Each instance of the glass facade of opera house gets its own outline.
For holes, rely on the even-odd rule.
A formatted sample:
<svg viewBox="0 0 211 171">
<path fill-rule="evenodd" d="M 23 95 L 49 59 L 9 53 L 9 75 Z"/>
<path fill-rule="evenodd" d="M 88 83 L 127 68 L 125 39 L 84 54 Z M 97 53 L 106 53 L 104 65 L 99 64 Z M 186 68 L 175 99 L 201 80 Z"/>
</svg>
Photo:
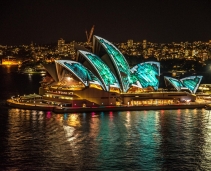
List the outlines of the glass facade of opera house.
<svg viewBox="0 0 211 171">
<path fill-rule="evenodd" d="M 202 76 L 193 76 L 185 78 L 179 80 L 171 77 L 164 77 L 166 85 L 174 87 L 178 91 L 172 92 L 162 92 L 158 91 L 160 74 L 160 63 L 151 61 L 138 64 L 130 69 L 130 67 L 122 53 L 110 42 L 98 36 L 93 36 L 93 52 L 78 50 L 77 53 L 77 61 L 65 60 L 56 60 L 54 64 L 43 64 L 48 74 L 46 76 L 41 83 L 39 93 L 44 97 L 42 98 L 52 103 L 60 104 L 78 107 L 109 105 L 126 105 L 165 104 L 170 104 L 176 101 L 195 101 L 196 96 L 194 95 L 201 81 Z"/>
</svg>

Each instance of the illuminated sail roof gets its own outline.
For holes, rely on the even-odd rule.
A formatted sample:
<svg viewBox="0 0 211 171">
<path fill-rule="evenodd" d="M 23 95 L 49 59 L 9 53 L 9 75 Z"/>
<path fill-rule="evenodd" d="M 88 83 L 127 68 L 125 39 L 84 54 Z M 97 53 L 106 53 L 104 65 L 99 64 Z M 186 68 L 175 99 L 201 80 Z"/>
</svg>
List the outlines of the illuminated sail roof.
<svg viewBox="0 0 211 171">
<path fill-rule="evenodd" d="M 126 60 L 125 58 L 119 50 L 112 44 L 108 41 L 100 37 L 96 36 L 94 36 L 102 46 L 108 54 L 111 59 L 116 70 L 118 74 L 116 76 L 118 77 L 119 81 L 121 87 L 123 92 L 127 92 L 131 83 L 130 76 L 130 69 L 129 65 Z"/>
<path fill-rule="evenodd" d="M 146 63 L 141 63 L 135 66 L 131 69 L 131 78 L 133 85 L 137 86 L 141 88 L 146 88 L 151 86 L 152 87 L 156 90 L 157 90 L 159 85 L 159 81 L 158 79 L 160 75 L 160 63 L 158 62 L 144 62 Z"/>
<path fill-rule="evenodd" d="M 113 87 L 120 88 L 119 85 L 118 81 L 114 74 L 113 74 L 108 66 L 96 55 L 89 52 L 79 50 L 78 52 L 84 56 L 90 64 L 96 70 L 98 74 L 100 79 L 104 85 L 107 92 L 108 90 L 109 92 L 110 87 Z"/>
<path fill-rule="evenodd" d="M 182 82 L 184 86 L 188 88 L 192 93 L 195 93 L 198 88 L 203 76 L 189 76 L 191 77 L 187 77 L 180 80 Z"/>
<path fill-rule="evenodd" d="M 168 81 L 173 87 L 179 91 L 180 91 L 183 86 L 184 88 L 184 85 L 177 79 L 170 77 L 165 76 L 164 79 Z"/>
<path fill-rule="evenodd" d="M 74 61 L 66 60 L 56 60 L 55 62 L 63 66 L 64 67 L 79 79 L 85 86 L 89 86 L 90 83 L 101 85 L 103 89 L 103 86 L 100 80 L 89 70 L 80 63 Z"/>
<path fill-rule="evenodd" d="M 42 64 L 43 66 L 55 81 L 58 81 L 58 77 L 55 66 L 54 64 Z"/>
<path fill-rule="evenodd" d="M 180 90 L 184 87 L 188 89 L 191 93 L 195 93 L 198 88 L 199 85 L 202 79 L 202 76 L 192 76 L 181 79 L 177 79 L 170 77 L 165 76 L 164 78 L 174 87 L 179 91 Z"/>
</svg>

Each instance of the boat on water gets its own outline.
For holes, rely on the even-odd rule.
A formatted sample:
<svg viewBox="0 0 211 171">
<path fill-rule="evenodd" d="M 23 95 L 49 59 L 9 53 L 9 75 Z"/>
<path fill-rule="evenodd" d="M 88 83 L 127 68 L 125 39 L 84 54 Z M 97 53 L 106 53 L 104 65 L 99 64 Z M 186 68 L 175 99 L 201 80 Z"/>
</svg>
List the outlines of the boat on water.
<svg viewBox="0 0 211 171">
<path fill-rule="evenodd" d="M 27 74 L 46 74 L 46 71 L 44 70 L 39 69 L 32 67 L 28 67 L 24 68 L 24 69 L 20 71 L 20 73 Z"/>
</svg>

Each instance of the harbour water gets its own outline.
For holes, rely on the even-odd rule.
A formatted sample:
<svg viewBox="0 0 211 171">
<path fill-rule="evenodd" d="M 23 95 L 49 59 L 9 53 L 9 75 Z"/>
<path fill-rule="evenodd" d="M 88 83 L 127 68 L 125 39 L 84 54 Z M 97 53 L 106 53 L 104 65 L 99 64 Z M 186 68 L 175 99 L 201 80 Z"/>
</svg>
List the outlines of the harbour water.
<svg viewBox="0 0 211 171">
<path fill-rule="evenodd" d="M 145 111 L 103 112 L 75 113 L 56 114 L 49 111 L 39 111 L 31 110 L 11 109 L 1 106 L 0 111 L 0 170 L 14 170 L 18 171 L 29 170 L 211 170 L 211 115 L 209 110 L 201 109 L 197 109 Z M 30 76 L 16 73 L 14 68 L 0 68 L 0 94 L 1 102 L 13 95 L 34 93 L 38 93 L 39 82 L 43 77 L 39 75 L 34 75 Z"/>
</svg>

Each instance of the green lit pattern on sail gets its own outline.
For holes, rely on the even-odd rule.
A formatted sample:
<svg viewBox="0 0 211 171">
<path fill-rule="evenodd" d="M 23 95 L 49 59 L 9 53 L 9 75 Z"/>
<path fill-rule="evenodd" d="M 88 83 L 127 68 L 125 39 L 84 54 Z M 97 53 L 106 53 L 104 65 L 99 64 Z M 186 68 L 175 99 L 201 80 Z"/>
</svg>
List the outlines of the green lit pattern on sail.
<svg viewBox="0 0 211 171">
<path fill-rule="evenodd" d="M 158 89 L 159 83 L 158 77 L 160 76 L 160 64 L 157 62 L 145 62 L 147 63 L 142 63 L 135 66 L 131 69 L 131 77 L 132 83 L 136 85 L 138 82 L 140 83 L 142 88 L 146 88 L 151 86 L 152 87 L 156 90 Z"/>
<path fill-rule="evenodd" d="M 177 90 L 179 90 L 183 87 L 182 83 L 178 80 L 177 80 L 170 78 L 169 80 L 174 86 Z"/>
<path fill-rule="evenodd" d="M 100 82 L 98 78 L 90 71 L 82 65 L 79 63 L 70 63 L 64 62 L 65 65 L 79 77 L 81 78 L 81 81 L 82 79 L 85 84 L 88 81 L 96 82 Z"/>
<path fill-rule="evenodd" d="M 127 92 L 128 88 L 129 90 L 130 80 L 130 68 L 126 60 L 119 50 L 116 47 L 106 40 L 98 37 L 96 36 L 99 40 L 100 42 L 103 46 L 111 58 L 119 75 L 120 79 L 121 87 L 122 85 L 123 92 Z"/>
<path fill-rule="evenodd" d="M 192 76 L 188 77 L 181 79 L 181 81 L 185 87 L 186 87 L 193 93 L 195 93 L 198 88 L 199 85 L 202 79 L 202 76 Z"/>
<path fill-rule="evenodd" d="M 179 91 L 179 89 L 180 91 L 183 86 L 184 88 L 184 85 L 182 84 L 183 83 L 178 80 L 170 77 L 165 77 L 167 76 L 163 77 L 170 82 L 169 83 Z"/>
<path fill-rule="evenodd" d="M 119 84 L 117 79 L 114 74 L 113 74 L 108 66 L 97 56 L 91 53 L 83 51 L 79 51 L 90 63 L 96 70 L 99 74 L 101 78 L 101 79 L 105 86 L 107 91 L 109 91 L 109 87 L 112 86 L 119 88 Z"/>
<path fill-rule="evenodd" d="M 89 86 L 90 81 L 91 83 L 101 85 L 103 88 L 101 81 L 89 70 L 81 64 L 77 62 L 64 60 L 58 60 L 57 62 L 59 63 L 66 68 L 71 72 L 83 82 L 85 86 Z"/>
<path fill-rule="evenodd" d="M 187 77 L 179 80 L 169 77 L 165 77 L 165 79 L 169 81 L 178 91 L 181 90 L 182 87 L 185 87 L 189 89 L 191 93 L 195 93 L 198 88 L 199 85 L 202 79 L 202 76 L 189 76 L 191 77 Z"/>
</svg>

